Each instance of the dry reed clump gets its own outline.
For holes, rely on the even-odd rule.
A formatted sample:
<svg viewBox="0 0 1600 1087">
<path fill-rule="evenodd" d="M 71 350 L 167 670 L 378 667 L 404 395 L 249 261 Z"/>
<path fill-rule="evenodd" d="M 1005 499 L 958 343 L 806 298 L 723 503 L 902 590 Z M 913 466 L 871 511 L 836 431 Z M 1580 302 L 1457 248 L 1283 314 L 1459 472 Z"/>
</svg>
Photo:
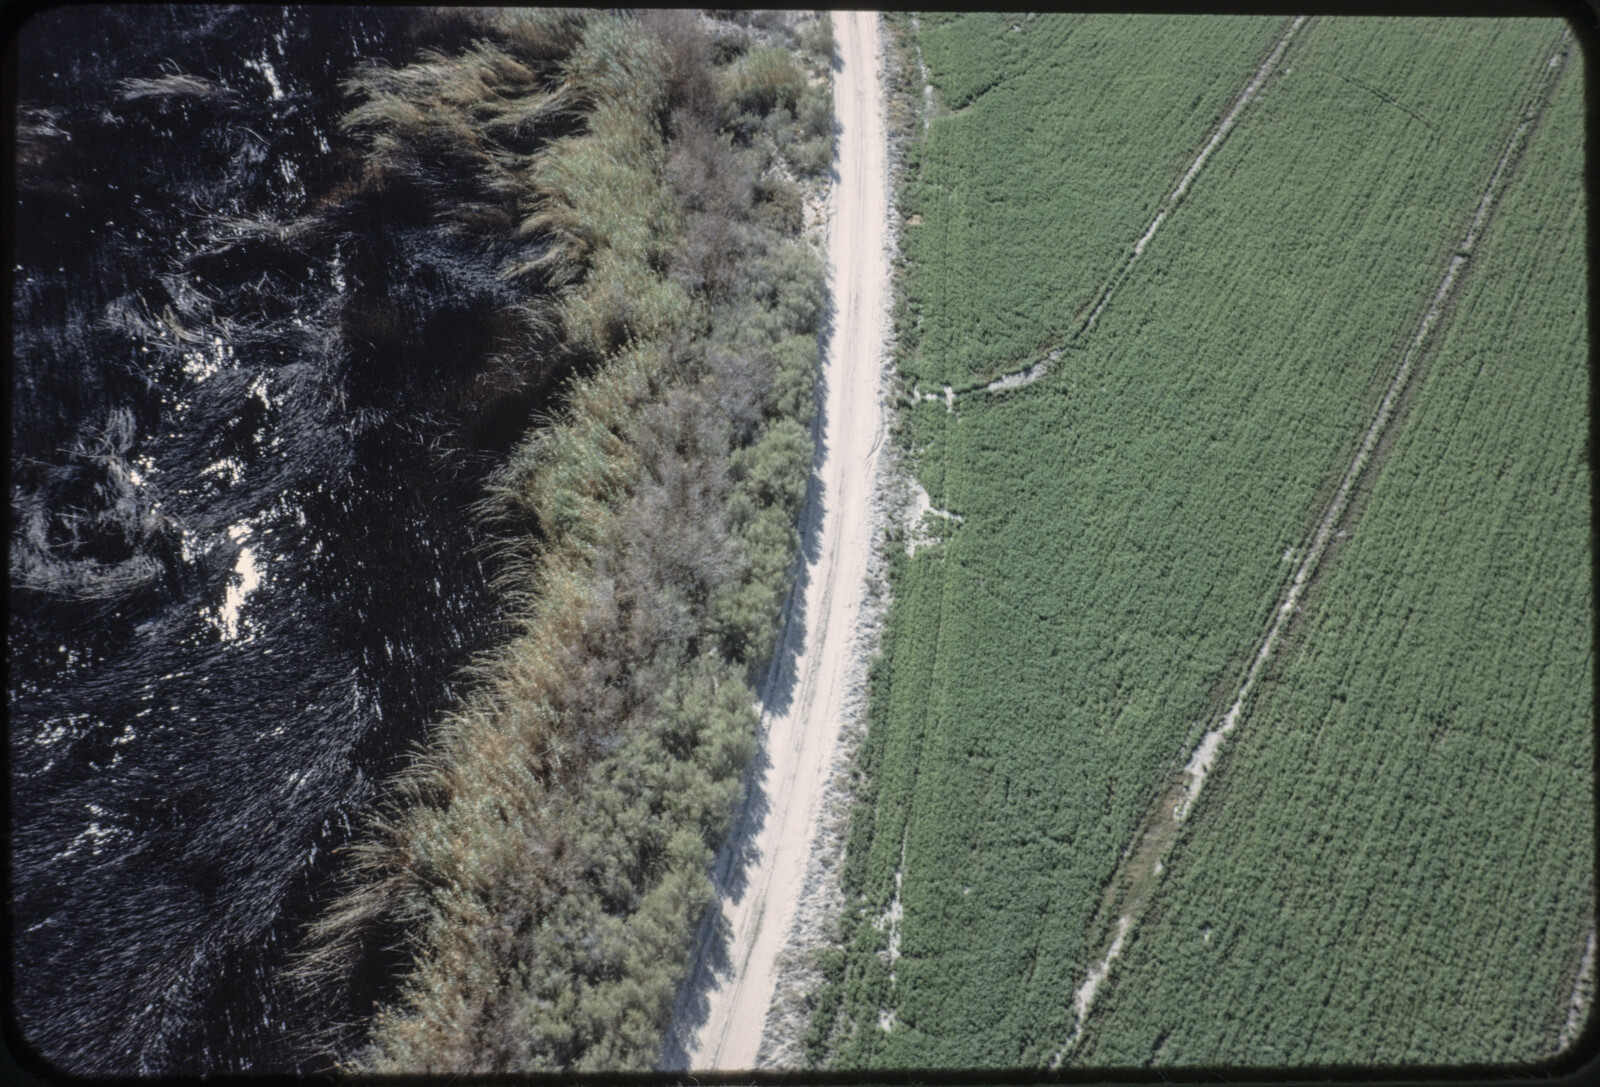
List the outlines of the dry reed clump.
<svg viewBox="0 0 1600 1087">
<path fill-rule="evenodd" d="M 535 192 L 530 181 L 539 157 L 551 141 L 578 128 L 592 95 L 566 72 L 565 60 L 590 19 L 580 11 L 520 10 L 502 13 L 477 12 L 467 23 L 481 23 L 486 33 L 455 54 L 425 49 L 417 61 L 396 69 L 376 62 L 359 67 L 343 84 L 344 92 L 359 101 L 340 122 L 367 145 L 365 189 L 378 192 L 397 184 L 422 192 L 443 224 L 481 235 L 505 234 L 525 217 Z"/>
<path fill-rule="evenodd" d="M 159 77 L 149 78 L 131 78 L 120 81 L 118 87 L 122 101 L 132 101 L 146 98 L 165 99 L 177 98 L 212 99 L 234 97 L 232 91 L 210 80 L 178 72 L 174 72 Z"/>
<path fill-rule="evenodd" d="M 657 336 L 679 319 L 689 302 L 681 287 L 650 274 L 663 261 L 676 226 L 675 211 L 654 182 L 663 152 L 653 115 L 664 98 L 658 48 L 647 39 L 621 32 L 619 20 L 580 11 L 430 13 L 422 22 L 439 25 L 443 39 L 459 42 L 454 53 L 424 48 L 412 64 L 362 66 L 342 85 L 354 103 L 341 122 L 364 147 L 364 162 L 338 201 L 374 201 L 377 214 L 401 228 L 433 225 L 495 253 L 498 267 L 482 269 L 502 285 L 476 288 L 494 309 L 474 319 L 492 364 L 461 391 L 474 431 L 498 435 L 518 424 L 512 415 L 532 389 L 550 386 L 567 369 L 596 363 L 631 342 Z M 404 300 L 383 289 L 383 269 L 357 269 L 358 282 L 378 284 L 371 292 L 353 292 L 342 308 L 347 335 L 375 356 L 431 356 L 441 347 L 418 338 L 407 319 Z M 505 295 L 523 294 L 523 300 L 507 307 Z"/>
<path fill-rule="evenodd" d="M 573 100 L 591 106 L 584 132 L 557 142 L 541 155 L 532 172 L 532 190 L 520 228 L 523 235 L 552 239 L 545 253 L 517 271 L 542 270 L 553 284 L 582 283 L 561 300 L 561 318 L 569 348 L 582 357 L 605 358 L 632 342 L 660 338 L 685 320 L 691 302 L 681 287 L 654 274 L 667 260 L 679 231 L 679 211 L 658 180 L 665 154 L 659 118 L 668 98 L 662 50 L 653 40 L 615 19 L 596 21 L 565 67 L 564 89 Z"/>
<path fill-rule="evenodd" d="M 512 232 L 551 242 L 542 266 L 560 301 L 553 313 L 567 350 L 594 363 L 567 386 L 564 405 L 513 449 L 482 504 L 514 557 L 500 586 L 516 611 L 508 644 L 476 664 L 473 691 L 390 789 L 390 802 L 351 857 L 349 890 L 314 927 L 298 968 L 306 982 L 335 983 L 381 953 L 382 933 L 400 932 L 410 963 L 358 1050 L 331 1048 L 350 1071 L 460 1073 L 642 1069 L 653 1066 L 699 918 L 712 900 L 707 868 L 727 829 L 758 727 L 751 678 L 770 655 L 799 537 L 795 528 L 810 464 L 823 265 L 812 247 L 762 224 L 753 179 L 767 157 L 711 130 L 724 105 L 697 99 L 717 86 L 703 24 L 670 14 L 643 18 L 554 16 L 538 26 L 574 35 L 564 61 L 513 45 L 522 14 L 497 27 L 494 41 L 533 75 L 485 59 L 481 41 L 454 58 L 430 56 L 395 95 L 415 106 L 424 85 L 455 117 L 419 121 L 403 110 L 369 122 L 375 151 L 391 163 L 424 162 L 419 146 L 486 148 L 472 168 L 494 178 L 504 164 L 459 88 L 490 88 L 489 71 L 585 110 L 582 127 L 529 155 Z"/>
</svg>

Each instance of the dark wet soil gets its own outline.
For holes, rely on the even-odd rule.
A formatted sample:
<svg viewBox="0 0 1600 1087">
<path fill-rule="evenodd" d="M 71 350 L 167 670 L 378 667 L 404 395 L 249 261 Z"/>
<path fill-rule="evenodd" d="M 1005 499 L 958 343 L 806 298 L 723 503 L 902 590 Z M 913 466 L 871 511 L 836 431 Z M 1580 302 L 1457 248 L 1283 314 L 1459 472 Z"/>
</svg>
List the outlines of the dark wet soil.
<svg viewBox="0 0 1600 1087">
<path fill-rule="evenodd" d="M 335 856 L 376 791 L 451 699 L 460 668 L 497 637 L 493 563 L 468 508 L 544 393 L 485 380 L 512 289 L 492 273 L 504 255 L 434 229 L 415 209 L 341 198 L 362 164 L 337 122 L 347 104 L 339 85 L 359 59 L 410 60 L 420 43 L 406 8 L 69 7 L 42 14 L 22 33 L 18 106 L 18 210 L 9 270 L 15 319 L 10 460 L 13 523 L 8 641 L 15 1011 L 24 1036 L 54 1066 L 80 1074 L 313 1069 L 304 1040 L 336 1018 L 361 1016 L 381 989 L 381 978 L 314 1009 L 293 999 L 277 973 L 338 872 Z"/>
</svg>

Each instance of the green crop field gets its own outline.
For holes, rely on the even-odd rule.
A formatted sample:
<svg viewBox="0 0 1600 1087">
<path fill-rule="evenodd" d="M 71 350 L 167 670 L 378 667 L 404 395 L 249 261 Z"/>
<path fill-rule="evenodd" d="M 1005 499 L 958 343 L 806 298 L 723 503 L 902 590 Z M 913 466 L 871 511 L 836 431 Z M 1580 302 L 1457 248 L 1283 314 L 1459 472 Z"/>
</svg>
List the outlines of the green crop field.
<svg viewBox="0 0 1600 1087">
<path fill-rule="evenodd" d="M 919 270 L 907 285 L 907 307 L 922 322 L 920 358 L 913 372 L 925 384 L 963 384 L 1022 367 L 1055 342 L 1091 299 L 1123 250 L 1130 248 L 1216 118 L 1281 30 L 1281 20 L 1227 17 L 1195 22 L 1143 20 L 1136 64 L 1118 20 L 1083 16 L 944 15 L 926 15 L 922 40 L 930 77 L 953 115 L 934 123 L 920 152 L 921 177 L 909 179 L 901 199 L 923 220 L 905 234 L 903 256 Z M 1138 177 L 1157 184 L 1129 184 Z"/>
<path fill-rule="evenodd" d="M 1168 863 L 1166 884 L 1126 955 L 1080 1058 L 1084 1064 L 1176 1063 L 1529 1062 L 1555 1049 L 1589 924 L 1592 895 L 1592 594 L 1588 556 L 1585 282 L 1581 72 L 1568 72 L 1487 237 L 1452 322 L 1424 375 L 1365 505 L 1308 604 L 1302 628 L 1246 723 L 1249 733 L 1207 787 L 1207 800 Z"/>
<path fill-rule="evenodd" d="M 1345 526 L 1177 847 L 1155 898 L 1066 1060 L 1085 1065 L 1521 1060 L 1553 1048 L 1588 927 L 1590 622 L 1584 383 L 1580 58 L 1549 68 L 1562 26 L 1553 22 L 1310 20 L 1123 279 L 1118 271 L 1225 111 L 1287 29 L 1282 18 L 944 16 L 913 34 L 944 106 L 906 158 L 900 363 L 905 386 L 968 388 L 1065 347 L 1043 379 L 1008 391 L 906 403 L 900 433 L 934 505 L 961 515 L 936 545 L 897 555 L 843 880 L 851 900 L 814 1012 L 809 1056 L 844 1069 L 1046 1065 L 1074 1037 L 1074 994 L 1099 951 L 1100 901 L 1149 809 L 1238 687 L 1285 588 L 1426 312 L 1525 107 L 1542 108 L 1550 72 L 1564 75 L 1467 267 Z M 1070 335 L 1111 281 L 1118 284 L 1092 331 Z M 1431 1023 L 1374 1030 L 1387 1014 Z"/>
</svg>

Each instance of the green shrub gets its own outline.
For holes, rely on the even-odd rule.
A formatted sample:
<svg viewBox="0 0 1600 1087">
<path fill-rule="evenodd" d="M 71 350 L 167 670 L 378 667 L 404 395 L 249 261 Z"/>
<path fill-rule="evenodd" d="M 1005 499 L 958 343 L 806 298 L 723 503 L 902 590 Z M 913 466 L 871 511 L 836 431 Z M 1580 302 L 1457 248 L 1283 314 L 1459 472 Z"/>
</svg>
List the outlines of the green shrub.
<svg viewBox="0 0 1600 1087">
<path fill-rule="evenodd" d="M 795 116 L 799 124 L 802 138 L 832 135 L 834 120 L 831 84 L 825 83 L 806 87 L 794 108 Z"/>
<path fill-rule="evenodd" d="M 723 76 L 724 99 L 735 112 L 765 115 L 780 107 L 792 113 L 799 98 L 808 85 L 805 73 L 789 50 L 779 46 L 768 46 L 755 49 L 741 57 L 726 69 Z"/>
<path fill-rule="evenodd" d="M 786 240 L 748 262 L 744 286 L 745 305 L 739 322 L 740 334 L 758 343 L 770 343 L 790 334 L 814 335 L 818 330 L 825 299 L 822 276 L 823 268 L 822 258 L 812 246 L 800 240 Z"/>
<path fill-rule="evenodd" d="M 797 334 L 786 336 L 771 348 L 775 376 L 767 402 L 769 412 L 776 417 L 791 419 L 804 426 L 810 426 L 816 405 L 816 375 L 819 364 L 817 339 L 813 335 Z"/>
<path fill-rule="evenodd" d="M 797 172 L 803 176 L 819 176 L 827 173 L 833 162 L 834 147 L 831 136 L 820 136 L 792 146 L 788 153 L 789 160 Z"/>
<path fill-rule="evenodd" d="M 819 12 L 816 17 L 806 22 L 799 31 L 801 48 L 816 56 L 826 64 L 831 64 L 834 58 L 835 44 L 832 20 L 828 12 Z"/>
<path fill-rule="evenodd" d="M 804 212 L 803 197 L 798 187 L 794 182 L 784 178 L 764 178 L 755 185 L 755 213 L 759 221 L 765 226 L 780 233 L 798 233 L 804 225 Z"/>
</svg>

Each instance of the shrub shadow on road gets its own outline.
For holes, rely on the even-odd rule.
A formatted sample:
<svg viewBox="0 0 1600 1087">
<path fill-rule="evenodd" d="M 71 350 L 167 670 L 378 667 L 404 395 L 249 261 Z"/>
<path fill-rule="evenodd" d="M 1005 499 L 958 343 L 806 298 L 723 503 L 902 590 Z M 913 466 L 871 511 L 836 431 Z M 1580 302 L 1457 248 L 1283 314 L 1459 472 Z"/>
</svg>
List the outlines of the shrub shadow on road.
<svg viewBox="0 0 1600 1087">
<path fill-rule="evenodd" d="M 835 324 L 833 274 L 830 266 L 817 332 L 819 371 L 811 433 L 814 451 L 799 525 L 800 541 L 796 557 L 793 583 L 782 612 L 780 639 L 758 687 L 762 718 L 760 747 L 751 759 L 744 776 L 744 799 L 734 812 L 729 837 L 716 856 L 711 874 L 714 896 L 697 927 L 688 973 L 679 988 L 657 1069 L 664 1071 L 689 1071 L 690 1049 L 709 1015 L 709 993 L 736 971 L 729 952 L 733 934 L 721 904 L 742 902 L 749 889 L 749 871 L 757 858 L 755 843 L 771 810 L 771 801 L 762 785 L 772 764 L 766 743 L 767 723 L 791 712 L 798 685 L 798 659 L 806 637 L 806 598 L 812 575 L 822 556 L 821 536 L 826 495 L 821 473 L 827 457 L 827 374 L 821 363 L 831 351 Z"/>
</svg>

